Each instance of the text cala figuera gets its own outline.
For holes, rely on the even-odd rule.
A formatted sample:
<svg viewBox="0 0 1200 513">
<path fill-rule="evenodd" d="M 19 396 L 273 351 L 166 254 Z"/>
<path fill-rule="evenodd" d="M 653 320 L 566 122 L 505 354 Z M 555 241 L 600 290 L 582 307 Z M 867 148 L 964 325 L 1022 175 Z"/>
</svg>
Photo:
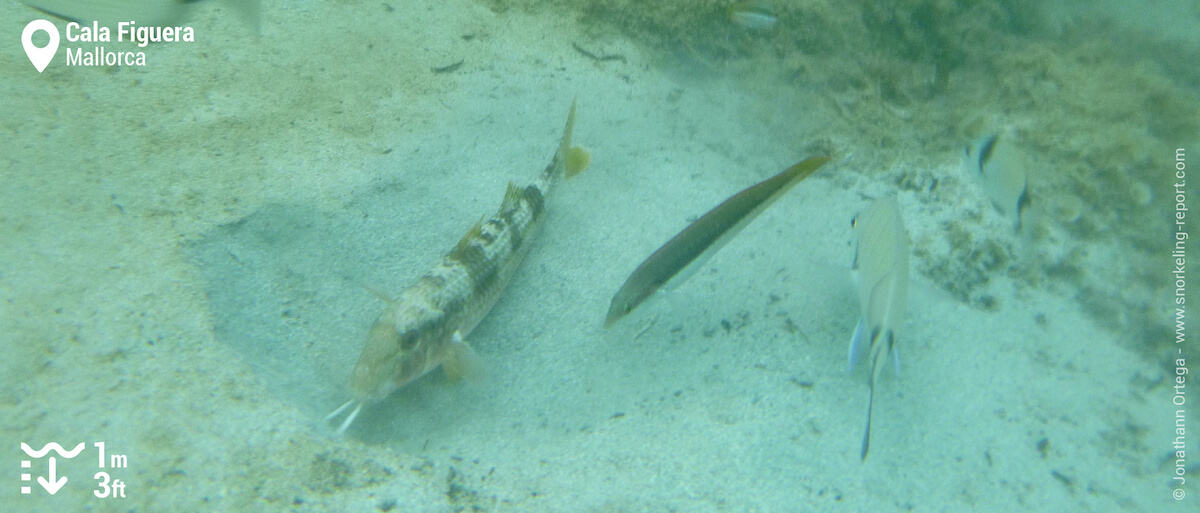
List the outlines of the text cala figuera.
<svg viewBox="0 0 1200 513">
<path fill-rule="evenodd" d="M 195 42 L 195 36 L 193 27 L 179 27 L 137 26 L 134 21 L 117 23 L 116 42 L 136 42 L 139 47 L 145 47 L 152 42 Z M 145 52 L 120 52 L 106 51 L 104 47 L 97 46 L 90 52 L 86 52 L 81 48 L 67 49 L 67 65 L 100 66 L 122 65 L 141 66 L 145 65 Z M 109 27 L 93 22 L 89 27 L 72 21 L 66 25 L 65 36 L 68 42 L 103 43 L 112 42 L 112 32 Z"/>
</svg>

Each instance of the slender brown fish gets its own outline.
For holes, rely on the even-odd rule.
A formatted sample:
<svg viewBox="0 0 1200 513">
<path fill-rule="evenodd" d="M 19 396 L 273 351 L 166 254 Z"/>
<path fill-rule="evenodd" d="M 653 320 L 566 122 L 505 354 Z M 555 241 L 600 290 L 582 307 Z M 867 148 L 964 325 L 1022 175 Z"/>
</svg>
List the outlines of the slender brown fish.
<svg viewBox="0 0 1200 513">
<path fill-rule="evenodd" d="M 831 158 L 822 156 L 809 158 L 764 181 L 750 187 L 732 196 L 688 226 L 650 256 L 632 273 L 613 298 L 605 320 L 607 328 L 665 286 L 681 283 L 756 217 L 793 186 L 812 174 Z"/>
</svg>

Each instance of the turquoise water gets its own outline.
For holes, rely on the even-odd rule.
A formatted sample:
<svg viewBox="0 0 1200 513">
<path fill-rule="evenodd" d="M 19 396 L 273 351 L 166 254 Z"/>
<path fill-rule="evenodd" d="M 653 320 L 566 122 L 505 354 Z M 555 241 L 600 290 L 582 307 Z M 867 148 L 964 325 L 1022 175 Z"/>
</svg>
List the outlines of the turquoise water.
<svg viewBox="0 0 1200 513">
<path fill-rule="evenodd" d="M 203 2 L 170 18 L 195 29 L 194 42 L 104 43 L 104 52 L 144 52 L 145 66 L 69 66 L 64 52 L 98 44 L 62 39 L 52 62 L 39 74 L 18 43 L 27 23 L 47 16 L 16 2 L 1 6 L 2 111 L 0 249 L 0 433 L 8 470 L 0 496 L 9 511 L 1186 511 L 1198 493 L 1194 456 L 1172 452 L 1177 435 L 1190 447 L 1194 409 L 1173 405 L 1179 356 L 1192 361 L 1190 336 L 1175 344 L 1175 202 L 1179 158 L 1186 172 L 1200 135 L 1196 32 L 1200 10 L 1194 2 L 1067 2 L 1049 10 L 1031 2 L 774 2 L 775 24 L 757 30 L 732 23 L 728 2 L 463 2 L 265 2 L 258 31 L 220 2 Z M 346 385 L 369 326 L 385 307 L 372 291 L 395 295 L 437 262 L 480 217 L 495 214 L 508 182 L 530 183 L 550 160 L 572 100 L 578 100 L 574 142 L 590 150 L 592 166 L 547 197 L 547 221 L 499 304 L 467 338 L 484 368 L 475 379 L 451 383 L 439 369 L 366 408 L 343 437 L 323 417 L 351 396 Z M 875 198 L 896 197 L 911 246 L 908 308 L 897 333 L 902 372 L 884 371 L 876 388 L 870 457 L 859 458 L 868 394 L 866 370 L 847 371 L 847 345 L 861 312 L 850 270 L 855 241 L 849 221 Z M 834 159 L 767 210 L 688 281 L 606 330 L 602 325 L 611 297 L 638 264 L 686 225 L 733 194 L 818 153 Z M 1031 203 L 1018 233 L 962 164 L 966 143 L 1000 133 L 1020 154 Z M 76 458 L 56 457 L 55 475 L 69 478 L 53 496 L 36 479 L 49 475 L 49 458 L 26 456 L 20 445 L 86 446 Z"/>
</svg>

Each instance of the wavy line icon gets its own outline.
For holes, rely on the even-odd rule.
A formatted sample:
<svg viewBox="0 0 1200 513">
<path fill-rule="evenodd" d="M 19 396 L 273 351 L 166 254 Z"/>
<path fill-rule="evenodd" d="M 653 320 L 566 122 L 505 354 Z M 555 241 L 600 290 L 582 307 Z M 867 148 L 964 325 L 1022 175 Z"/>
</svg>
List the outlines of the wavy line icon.
<svg viewBox="0 0 1200 513">
<path fill-rule="evenodd" d="M 85 447 L 85 443 L 81 442 L 72 451 L 66 451 L 62 446 L 55 442 L 52 442 L 45 445 L 41 450 L 35 451 L 27 443 L 21 443 L 21 449 L 32 458 L 40 458 L 44 456 L 52 450 L 58 453 L 61 457 L 69 459 L 74 457 L 80 453 Z"/>
</svg>

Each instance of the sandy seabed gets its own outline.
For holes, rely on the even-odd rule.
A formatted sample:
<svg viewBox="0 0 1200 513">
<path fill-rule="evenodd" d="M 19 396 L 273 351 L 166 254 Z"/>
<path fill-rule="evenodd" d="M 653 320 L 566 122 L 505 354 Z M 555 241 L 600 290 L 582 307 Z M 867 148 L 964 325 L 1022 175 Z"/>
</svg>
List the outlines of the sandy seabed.
<svg viewBox="0 0 1200 513">
<path fill-rule="evenodd" d="M 13 511 L 1183 511 L 1200 490 L 1189 480 L 1184 501 L 1172 500 L 1174 417 L 1169 369 L 1089 311 L 1089 284 L 1027 278 L 1022 257 L 1075 232 L 1018 238 L 959 167 L 958 140 L 942 131 L 900 137 L 938 141 L 918 155 L 908 145 L 855 147 L 852 136 L 829 130 L 855 114 L 800 85 L 786 99 L 722 74 L 668 65 L 619 33 L 580 26 L 574 17 L 552 11 L 494 10 L 470 1 L 445 2 L 268 2 L 258 40 L 218 5 L 202 4 L 191 20 L 198 41 L 148 46 L 145 67 L 65 67 L 60 60 L 36 75 L 17 44 L 0 45 L 2 111 L 0 214 L 0 443 L 6 469 L 0 502 Z M 366 289 L 398 291 L 434 264 L 479 217 L 495 212 L 508 181 L 529 182 L 547 165 L 569 107 L 578 98 L 575 142 L 592 151 L 592 166 L 548 198 L 549 217 L 506 295 L 470 338 L 487 371 L 475 382 L 451 383 L 438 371 L 366 410 L 344 438 L 322 417 L 349 397 L 345 384 L 368 327 L 384 306 Z M 850 220 L 872 197 L 897 196 L 914 248 L 910 307 L 900 335 L 903 374 L 886 373 L 876 394 L 871 456 L 858 460 L 868 392 L 864 373 L 846 371 L 846 347 L 859 313 L 847 268 L 853 254 Z M 820 150 L 833 150 L 834 161 L 771 207 L 686 284 L 608 330 L 601 326 L 610 297 L 639 262 L 693 219 L 730 195 Z M 20 442 L 38 446 L 88 444 L 82 456 L 56 464 L 69 481 L 56 495 L 19 493 Z M 971 290 L 947 288 L 962 264 L 955 236 L 1002 243 L 1003 265 L 961 271 Z M 128 458 L 127 467 L 105 469 L 124 484 L 125 498 L 98 498 L 95 441 Z M 0 40 L 12 42 L 35 13 L 20 4 L 3 4 Z M 1061 206 L 1056 189 L 1030 179 L 1036 202 Z M 1093 257 L 1121 267 L 1123 253 L 1095 246 Z M 34 477 L 49 471 L 41 458 L 31 465 Z M 1060 223 L 1061 207 L 1040 222 Z"/>
</svg>

